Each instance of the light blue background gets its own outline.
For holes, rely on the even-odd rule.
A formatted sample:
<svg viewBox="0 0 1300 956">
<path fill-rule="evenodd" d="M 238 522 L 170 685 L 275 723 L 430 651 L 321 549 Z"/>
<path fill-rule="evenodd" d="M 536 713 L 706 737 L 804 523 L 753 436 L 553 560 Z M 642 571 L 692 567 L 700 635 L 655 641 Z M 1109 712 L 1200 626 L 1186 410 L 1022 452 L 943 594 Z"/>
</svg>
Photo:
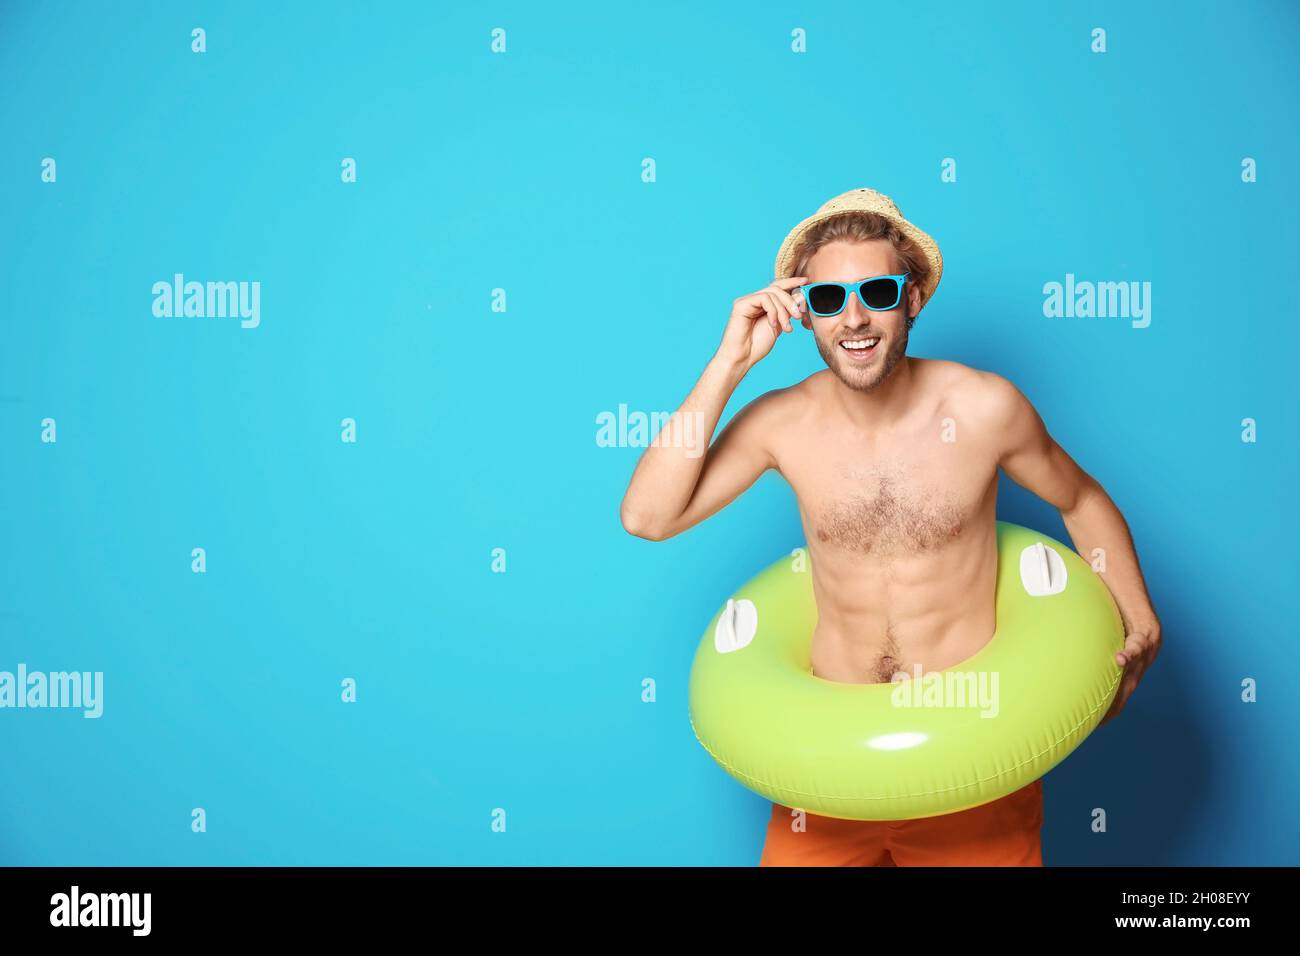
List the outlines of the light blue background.
<svg viewBox="0 0 1300 956">
<path fill-rule="evenodd" d="M 1125 710 L 1047 778 L 1047 864 L 1293 864 L 1297 862 L 1295 508 L 1297 378 L 1296 3 L 840 4 L 495 5 L 480 13 L 449 4 L 5 4 L 0 10 L 0 322 L 0 669 L 103 670 L 106 714 L 96 722 L 71 711 L 0 711 L 0 862 L 14 864 L 755 864 L 770 804 L 733 783 L 694 740 L 685 712 L 688 669 L 703 626 L 730 590 L 802 539 L 792 494 L 775 474 L 691 533 L 654 545 L 623 533 L 617 507 L 640 449 L 597 447 L 595 416 L 605 409 L 672 410 L 716 347 L 732 298 L 767 284 L 780 238 L 829 196 L 865 184 L 887 193 L 943 246 L 946 274 L 912 337 L 914 354 L 953 359 L 1009 376 L 1036 404 L 1056 438 L 1111 492 L 1130 522 L 1167 639 L 1160 659 Z M 262 326 L 242 331 L 235 320 L 153 318 L 151 286 L 178 271 L 193 279 L 261 281 Z M 1042 317 L 1042 286 L 1070 272 L 1081 279 L 1152 281 L 1153 323 Z M 781 341 L 727 409 L 823 367 L 804 332 Z M 1004 481 L 999 516 L 1064 536 L 1057 513 Z M 339 680 L 358 679 L 359 703 L 339 703 Z M 1259 703 L 1239 702 L 1242 678 L 1259 680 Z M 340 419 L 358 420 L 358 444 L 339 442 Z M 1092 807 L 1108 810 L 1109 833 L 1089 832 Z M 1108 29 L 1108 53 L 1089 52 L 1092 27 Z M 508 30 L 508 54 L 489 53 L 492 28 Z M 190 833 L 190 808 L 207 809 L 208 833 Z M 359 182 L 340 183 L 342 157 L 357 158 Z M 38 441 L 44 417 L 58 419 L 57 445 Z M 207 548 L 208 574 L 190 573 L 193 547 Z M 1258 419 L 1259 443 L 1241 443 L 1242 418 Z M 489 573 L 494 547 L 508 549 L 508 573 Z M 808 53 L 789 52 L 792 28 L 808 30 Z M 207 29 L 208 53 L 190 53 L 192 27 Z M 1242 157 L 1259 161 L 1259 183 L 1241 182 Z M 57 184 L 40 182 L 43 157 L 58 160 Z M 644 677 L 658 681 L 658 703 L 640 702 Z M 642 158 L 657 160 L 658 182 L 640 182 Z M 958 182 L 939 181 L 944 157 L 957 159 Z M 489 310 L 495 287 L 509 293 L 507 314 Z M 494 807 L 507 809 L 507 833 L 490 832 Z"/>
</svg>

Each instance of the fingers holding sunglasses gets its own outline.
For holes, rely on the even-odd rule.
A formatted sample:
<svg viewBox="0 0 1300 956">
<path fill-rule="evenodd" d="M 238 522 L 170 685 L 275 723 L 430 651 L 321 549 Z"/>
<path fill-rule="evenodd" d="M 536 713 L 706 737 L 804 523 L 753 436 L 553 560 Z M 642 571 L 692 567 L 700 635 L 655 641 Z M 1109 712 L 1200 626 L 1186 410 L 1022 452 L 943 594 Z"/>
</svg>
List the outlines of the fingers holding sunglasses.
<svg viewBox="0 0 1300 956">
<path fill-rule="evenodd" d="M 778 298 L 776 293 L 770 287 L 761 293 L 767 304 L 766 306 L 769 316 L 773 316 L 777 320 L 779 331 L 792 332 L 793 328 L 790 323 L 791 313 L 790 308 Z"/>
<path fill-rule="evenodd" d="M 794 315 L 793 302 L 783 301 L 789 298 L 788 288 L 797 284 L 803 277 L 791 277 L 754 292 L 733 299 L 731 315 L 728 320 L 719 349 L 719 354 L 729 361 L 742 365 L 747 369 L 767 355 L 783 332 L 794 331 L 789 319 Z"/>
<path fill-rule="evenodd" d="M 790 320 L 797 320 L 800 316 L 800 305 L 796 296 L 794 296 L 787 292 L 782 292 L 778 293 L 773 293 L 776 297 L 778 302 L 783 308 L 787 317 L 787 331 L 793 332 L 793 326 Z"/>
<path fill-rule="evenodd" d="M 807 328 L 806 318 L 801 315 L 802 309 L 800 297 L 790 292 L 800 284 L 804 277 L 792 277 L 775 281 L 764 291 L 773 302 L 785 331 L 792 332 L 793 327 L 789 320 L 794 319 L 801 319 Z"/>
<path fill-rule="evenodd" d="M 806 276 L 795 276 L 773 281 L 771 288 L 778 290 L 781 298 L 787 305 L 791 317 L 800 319 L 806 328 L 810 328 L 808 318 L 804 308 L 804 295 L 798 288 L 808 281 Z"/>
<path fill-rule="evenodd" d="M 767 325 L 772 331 L 778 338 L 782 331 L 779 321 L 775 312 L 774 306 L 769 297 L 760 292 L 755 294 L 755 298 L 762 312 L 761 321 Z"/>
<path fill-rule="evenodd" d="M 803 315 L 803 294 L 794 290 L 792 294 L 787 291 L 781 290 L 773 293 L 785 307 L 785 311 L 789 312 L 790 319 L 802 319 Z"/>
</svg>

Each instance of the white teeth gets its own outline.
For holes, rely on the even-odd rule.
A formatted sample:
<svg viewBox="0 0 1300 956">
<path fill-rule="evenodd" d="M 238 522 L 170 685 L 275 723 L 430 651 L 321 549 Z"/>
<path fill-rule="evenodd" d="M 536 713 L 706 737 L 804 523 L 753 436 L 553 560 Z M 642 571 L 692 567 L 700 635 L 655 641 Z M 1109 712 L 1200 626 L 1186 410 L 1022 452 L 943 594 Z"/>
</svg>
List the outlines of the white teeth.
<svg viewBox="0 0 1300 956">
<path fill-rule="evenodd" d="M 840 344 L 846 348 L 855 350 L 864 349 L 875 346 L 879 341 L 878 337 L 861 340 L 851 341 L 845 341 Z"/>
</svg>

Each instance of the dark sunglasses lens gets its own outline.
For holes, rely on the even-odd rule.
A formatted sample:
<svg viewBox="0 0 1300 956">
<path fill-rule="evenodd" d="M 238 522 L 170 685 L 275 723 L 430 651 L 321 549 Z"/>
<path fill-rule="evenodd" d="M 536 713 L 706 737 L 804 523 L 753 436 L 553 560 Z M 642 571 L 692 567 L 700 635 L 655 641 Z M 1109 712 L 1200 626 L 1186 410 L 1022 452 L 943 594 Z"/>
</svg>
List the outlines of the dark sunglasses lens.
<svg viewBox="0 0 1300 956">
<path fill-rule="evenodd" d="M 845 303 L 845 291 L 841 286 L 826 284 L 812 286 L 808 291 L 807 296 L 810 307 L 814 313 L 826 315 L 838 312 Z"/>
<path fill-rule="evenodd" d="M 864 302 L 872 309 L 881 310 L 886 310 L 894 307 L 899 297 L 899 287 L 896 281 L 892 279 L 875 279 L 865 283 L 861 287 L 861 291 Z"/>
</svg>

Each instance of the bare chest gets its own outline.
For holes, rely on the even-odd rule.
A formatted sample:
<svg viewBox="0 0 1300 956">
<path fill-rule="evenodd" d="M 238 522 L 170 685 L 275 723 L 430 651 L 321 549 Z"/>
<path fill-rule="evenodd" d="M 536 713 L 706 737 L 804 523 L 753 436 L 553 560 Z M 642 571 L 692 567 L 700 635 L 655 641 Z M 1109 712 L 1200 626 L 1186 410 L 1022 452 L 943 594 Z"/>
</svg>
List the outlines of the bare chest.
<svg viewBox="0 0 1300 956">
<path fill-rule="evenodd" d="M 919 488 L 891 475 L 881 473 L 834 492 L 827 489 L 814 506 L 809 518 L 812 532 L 818 542 L 857 553 L 887 556 L 936 550 L 960 536 L 967 514 L 966 504 L 956 490 L 933 487 Z"/>
<path fill-rule="evenodd" d="M 960 538 L 964 530 L 984 508 L 994 491 L 996 470 L 959 457 L 898 457 L 866 462 L 842 455 L 824 456 L 820 462 L 803 469 L 794 485 L 810 541 L 814 547 L 831 548 L 859 555 L 887 558 L 939 551 Z"/>
</svg>

